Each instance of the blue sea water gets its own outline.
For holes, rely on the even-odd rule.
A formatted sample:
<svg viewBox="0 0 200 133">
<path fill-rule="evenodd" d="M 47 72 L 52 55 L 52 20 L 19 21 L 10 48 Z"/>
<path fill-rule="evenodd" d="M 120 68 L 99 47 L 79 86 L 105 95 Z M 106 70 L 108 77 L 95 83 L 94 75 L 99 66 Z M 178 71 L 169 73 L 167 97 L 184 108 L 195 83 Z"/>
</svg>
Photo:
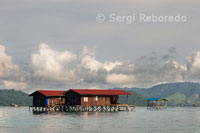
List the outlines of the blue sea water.
<svg viewBox="0 0 200 133">
<path fill-rule="evenodd" d="M 0 132 L 3 133 L 51 133 L 67 132 L 68 133 L 131 133 L 200 133 L 200 107 L 193 108 L 185 107 L 170 107 L 166 110 L 148 110 L 144 107 L 136 107 L 135 111 L 129 112 L 124 111 L 120 112 L 81 112 L 77 113 L 61 112 L 56 112 L 37 114 L 33 114 L 33 112 L 28 110 L 28 107 L 0 107 Z"/>
</svg>

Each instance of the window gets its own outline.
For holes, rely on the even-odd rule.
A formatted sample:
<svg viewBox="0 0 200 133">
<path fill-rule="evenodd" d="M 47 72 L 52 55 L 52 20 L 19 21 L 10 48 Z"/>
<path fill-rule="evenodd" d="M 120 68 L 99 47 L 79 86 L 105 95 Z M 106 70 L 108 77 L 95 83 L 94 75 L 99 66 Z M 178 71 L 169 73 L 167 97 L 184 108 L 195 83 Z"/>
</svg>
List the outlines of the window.
<svg viewBox="0 0 200 133">
<path fill-rule="evenodd" d="M 98 101 L 98 96 L 95 96 L 95 99 L 93 100 Z"/>
<path fill-rule="evenodd" d="M 88 102 L 88 97 L 84 97 L 84 102 Z"/>
</svg>

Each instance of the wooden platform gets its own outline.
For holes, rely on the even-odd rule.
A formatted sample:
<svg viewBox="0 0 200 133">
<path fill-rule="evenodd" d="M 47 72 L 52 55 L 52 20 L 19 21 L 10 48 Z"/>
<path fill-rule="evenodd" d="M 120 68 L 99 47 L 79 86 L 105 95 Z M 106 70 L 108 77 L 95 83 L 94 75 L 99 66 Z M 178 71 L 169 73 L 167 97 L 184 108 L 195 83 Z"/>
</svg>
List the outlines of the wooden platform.
<svg viewBox="0 0 200 133">
<path fill-rule="evenodd" d="M 167 106 L 150 106 L 148 107 L 146 108 L 148 109 L 167 109 Z"/>
<path fill-rule="evenodd" d="M 89 106 L 83 107 L 78 105 L 74 106 L 63 106 L 47 107 L 35 107 L 31 106 L 30 105 L 29 110 L 32 110 L 34 112 L 40 112 L 53 111 L 70 112 L 109 112 L 126 111 L 132 111 L 136 108 L 135 107 L 134 105 L 120 104 L 119 105 L 105 106 Z"/>
</svg>

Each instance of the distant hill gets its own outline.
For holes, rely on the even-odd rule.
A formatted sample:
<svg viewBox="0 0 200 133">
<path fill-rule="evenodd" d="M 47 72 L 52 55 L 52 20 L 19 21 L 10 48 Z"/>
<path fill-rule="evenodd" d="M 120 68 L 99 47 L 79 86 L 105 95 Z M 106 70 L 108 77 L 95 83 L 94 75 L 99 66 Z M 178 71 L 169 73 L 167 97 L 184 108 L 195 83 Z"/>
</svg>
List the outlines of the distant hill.
<svg viewBox="0 0 200 133">
<path fill-rule="evenodd" d="M 145 98 L 146 100 L 146 98 L 140 94 L 134 91 L 128 90 L 127 91 L 133 94 L 131 95 L 129 95 L 128 98 L 128 104 L 139 106 L 145 106 L 146 104 Z M 127 102 L 127 96 L 121 96 L 120 95 L 119 100 L 121 104 L 126 104 Z"/>
<path fill-rule="evenodd" d="M 32 104 L 32 98 L 28 96 L 29 95 L 21 91 L 13 90 L 15 89 L 9 90 L 1 90 L 0 88 L 0 106 L 8 106 L 12 104 L 16 104 L 20 106 L 27 106 Z"/>
<path fill-rule="evenodd" d="M 168 104 L 173 106 L 186 105 L 191 105 L 196 104 L 200 105 L 200 83 L 197 83 L 185 82 L 183 83 L 176 83 L 162 84 L 154 86 L 150 88 L 123 88 L 124 90 L 131 91 L 129 90 L 134 91 L 140 94 L 144 97 L 148 98 L 153 97 L 159 97 L 168 98 L 169 100 Z"/>
<path fill-rule="evenodd" d="M 128 99 L 128 103 L 131 104 L 138 106 L 144 106 L 146 105 L 146 101 L 144 101 L 148 98 L 155 97 L 160 97 L 169 99 L 168 105 L 173 106 L 190 106 L 195 104 L 200 105 L 200 83 L 197 83 L 185 82 L 183 83 L 176 83 L 162 84 L 154 86 L 150 88 L 113 88 L 116 89 L 123 89 L 127 91 L 132 93 L 132 95 L 130 95 Z M 28 96 L 29 95 L 21 91 L 11 90 L 1 90 L 0 88 L 0 106 L 8 106 L 12 104 L 19 104 L 17 105 L 22 106 L 31 105 L 32 103 L 32 98 Z M 128 97 L 124 96 L 120 96 L 120 103 L 126 103 Z"/>
</svg>

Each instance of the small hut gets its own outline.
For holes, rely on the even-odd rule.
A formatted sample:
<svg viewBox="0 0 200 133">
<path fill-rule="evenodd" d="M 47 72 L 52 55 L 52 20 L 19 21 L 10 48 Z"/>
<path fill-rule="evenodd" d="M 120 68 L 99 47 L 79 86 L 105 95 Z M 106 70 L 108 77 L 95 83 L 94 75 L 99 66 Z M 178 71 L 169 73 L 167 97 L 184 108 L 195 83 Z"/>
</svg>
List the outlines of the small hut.
<svg viewBox="0 0 200 133">
<path fill-rule="evenodd" d="M 29 95 L 29 96 L 33 96 L 33 107 L 53 107 L 57 105 L 64 105 L 65 103 L 65 98 L 64 93 L 67 91 L 49 90 L 38 90 L 36 91 Z"/>
<path fill-rule="evenodd" d="M 167 107 L 167 105 L 168 99 L 164 98 L 148 98 L 147 101 L 147 109 L 166 109 Z"/>
<path fill-rule="evenodd" d="M 118 105 L 119 103 L 119 95 L 127 95 L 127 101 L 128 99 L 128 95 L 130 95 L 132 94 L 123 90 L 113 90 L 89 89 L 70 89 L 65 93 L 65 97 L 66 105 L 70 105 L 74 106 L 75 105 L 81 105 L 82 107 L 91 106 L 105 106 Z"/>
</svg>

